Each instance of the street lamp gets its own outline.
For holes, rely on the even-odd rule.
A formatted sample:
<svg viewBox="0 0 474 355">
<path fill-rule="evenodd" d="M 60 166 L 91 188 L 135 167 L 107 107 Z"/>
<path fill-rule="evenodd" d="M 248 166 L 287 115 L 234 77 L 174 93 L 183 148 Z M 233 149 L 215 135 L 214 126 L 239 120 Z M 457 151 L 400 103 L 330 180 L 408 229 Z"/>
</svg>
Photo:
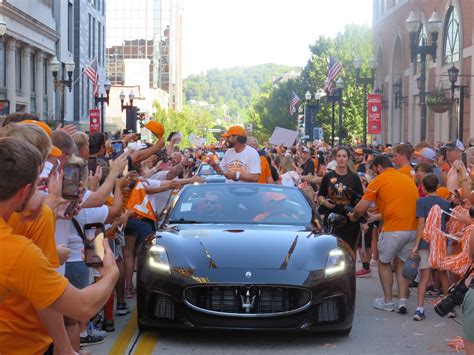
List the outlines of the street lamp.
<svg viewBox="0 0 474 355">
<path fill-rule="evenodd" d="M 415 63 L 419 54 L 420 56 L 420 75 L 418 84 L 420 91 L 420 140 L 425 142 L 426 138 L 426 59 L 427 55 L 431 56 L 434 63 L 436 60 L 436 56 L 438 35 L 441 30 L 442 23 L 435 9 L 426 25 L 427 29 L 431 34 L 431 45 L 427 45 L 425 38 L 423 38 L 421 46 L 419 43 L 419 36 L 422 28 L 422 24 L 415 12 L 411 11 L 407 20 L 406 21 L 406 26 L 409 33 L 410 41 L 411 62 Z"/>
<path fill-rule="evenodd" d="M 68 87 L 70 93 L 72 89 L 72 77 L 75 67 L 75 63 L 70 59 L 66 62 L 59 62 L 57 58 L 58 57 L 54 57 L 49 64 L 49 68 L 53 76 L 54 90 L 56 92 L 58 88 L 61 90 L 61 124 L 64 125 L 65 108 L 65 104 L 64 87 Z M 59 80 L 58 77 L 59 71 L 61 71 L 61 77 Z M 66 77 L 66 72 L 67 74 L 67 80 Z"/>
<path fill-rule="evenodd" d="M 320 105 L 321 93 L 319 90 L 315 92 L 314 97 L 315 102 L 316 100 L 316 105 L 311 103 L 312 95 L 309 89 L 305 94 L 304 117 L 304 132 L 305 138 L 311 141 L 314 140 L 314 128 L 315 118 L 317 113 L 320 109 Z"/>
<path fill-rule="evenodd" d="M 106 94 L 105 98 L 102 92 L 99 96 L 95 96 L 95 102 L 96 108 L 99 103 L 101 104 L 101 132 L 104 132 L 105 120 L 104 107 L 104 103 L 106 103 L 108 107 L 109 103 L 109 97 L 110 91 L 112 86 L 110 81 L 107 78 L 106 84 L 105 82 L 104 87 Z"/>
<path fill-rule="evenodd" d="M 135 106 L 133 106 L 133 103 L 135 96 L 132 89 L 128 95 L 129 99 L 129 104 L 124 104 L 125 98 L 125 94 L 123 90 L 120 95 L 119 95 L 121 103 L 121 111 L 126 110 L 126 129 L 129 130 L 133 130 L 133 132 L 137 132 L 137 111 Z"/>
<path fill-rule="evenodd" d="M 361 77 L 360 75 L 362 63 L 362 60 L 359 58 L 354 59 L 353 63 L 356 70 L 356 83 L 359 85 L 363 85 L 363 145 L 366 146 L 367 144 L 367 86 L 369 85 L 374 86 L 375 75 L 375 71 L 378 63 L 376 59 L 372 57 L 369 63 L 371 71 L 370 77 L 368 76 Z"/>
<path fill-rule="evenodd" d="M 454 93 L 455 89 L 460 89 L 459 106 L 460 104 L 459 113 L 458 136 L 459 141 L 463 141 L 464 119 L 464 97 L 467 97 L 467 93 L 466 91 L 467 85 L 457 85 L 455 84 L 458 78 L 459 70 L 453 65 L 448 71 L 448 76 L 451 83 L 451 96 L 454 101 Z"/>
<path fill-rule="evenodd" d="M 343 92 L 343 87 L 344 83 L 341 77 L 336 82 L 336 87 L 339 92 L 338 94 L 339 100 L 339 104 L 338 102 L 339 108 L 339 128 L 338 132 L 339 140 L 339 145 L 342 145 L 343 139 L 344 139 L 346 135 L 343 130 L 343 100 L 342 96 Z"/>
</svg>

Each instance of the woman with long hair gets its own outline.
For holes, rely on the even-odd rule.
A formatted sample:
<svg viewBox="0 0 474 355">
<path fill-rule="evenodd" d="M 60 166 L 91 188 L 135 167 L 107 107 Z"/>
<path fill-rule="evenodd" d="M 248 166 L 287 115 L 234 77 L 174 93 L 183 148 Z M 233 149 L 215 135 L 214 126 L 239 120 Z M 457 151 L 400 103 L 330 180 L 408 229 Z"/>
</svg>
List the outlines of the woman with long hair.
<svg viewBox="0 0 474 355">
<path fill-rule="evenodd" d="M 363 189 L 359 176 L 349 169 L 348 164 L 350 157 L 350 152 L 348 148 L 344 147 L 339 147 L 335 149 L 335 156 L 336 164 L 334 169 L 328 171 L 323 177 L 318 194 L 318 201 L 321 207 L 321 211 L 327 216 L 332 212 L 347 216 L 348 208 L 353 208 L 363 195 Z M 360 227 L 358 222 L 351 222 L 347 217 L 347 223 L 335 229 L 335 234 L 349 244 L 352 250 L 356 251 L 356 242 Z"/>
</svg>

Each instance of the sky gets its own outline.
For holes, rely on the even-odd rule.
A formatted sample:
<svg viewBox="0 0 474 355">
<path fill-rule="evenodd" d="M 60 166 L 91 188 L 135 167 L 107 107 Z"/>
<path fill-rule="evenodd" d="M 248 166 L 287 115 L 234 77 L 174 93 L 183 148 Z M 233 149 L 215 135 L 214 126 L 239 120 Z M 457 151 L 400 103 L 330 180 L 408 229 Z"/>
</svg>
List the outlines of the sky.
<svg viewBox="0 0 474 355">
<path fill-rule="evenodd" d="M 273 63 L 292 66 L 305 66 L 310 56 L 309 46 L 315 43 L 320 36 L 335 37 L 338 32 L 343 32 L 345 24 L 365 24 L 372 26 L 372 0 L 182 0 L 184 11 L 183 48 L 183 73 L 185 78 L 191 74 L 198 74 L 214 68 L 222 69 L 238 66 L 249 66 L 267 63 Z"/>
</svg>

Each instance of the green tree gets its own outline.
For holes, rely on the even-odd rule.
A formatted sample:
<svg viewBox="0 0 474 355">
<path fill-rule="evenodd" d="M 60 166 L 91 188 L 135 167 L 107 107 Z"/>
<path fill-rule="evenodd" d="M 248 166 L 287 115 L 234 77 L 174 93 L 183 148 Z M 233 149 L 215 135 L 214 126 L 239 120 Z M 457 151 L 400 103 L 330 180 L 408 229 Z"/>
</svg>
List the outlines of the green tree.
<svg viewBox="0 0 474 355">
<path fill-rule="evenodd" d="M 324 88 L 324 83 L 327 77 L 327 61 L 330 56 L 334 57 L 342 65 L 343 69 L 339 75 L 344 80 L 343 99 L 343 126 L 347 131 L 349 140 L 362 137 L 363 97 L 362 88 L 357 86 L 355 82 L 355 69 L 353 63 L 354 58 L 358 56 L 362 58 L 363 62 L 362 73 L 368 73 L 368 64 L 372 51 L 372 35 L 369 27 L 361 25 L 347 25 L 343 33 L 338 34 L 335 38 L 320 37 L 310 48 L 312 54 L 298 79 L 289 81 L 274 87 L 266 86 L 259 95 L 253 98 L 252 108 L 247 116 L 248 120 L 257 127 L 261 127 L 264 137 L 270 135 L 276 126 L 295 129 L 297 120 L 296 115 L 292 117 L 288 113 L 292 89 L 303 101 L 306 90 L 310 91 L 313 96 L 317 89 Z M 331 107 L 322 99 L 321 104 L 321 110 L 316 116 L 316 125 L 322 125 L 325 138 L 329 142 L 331 133 Z M 337 131 L 338 109 L 336 104 L 336 135 Z"/>
</svg>

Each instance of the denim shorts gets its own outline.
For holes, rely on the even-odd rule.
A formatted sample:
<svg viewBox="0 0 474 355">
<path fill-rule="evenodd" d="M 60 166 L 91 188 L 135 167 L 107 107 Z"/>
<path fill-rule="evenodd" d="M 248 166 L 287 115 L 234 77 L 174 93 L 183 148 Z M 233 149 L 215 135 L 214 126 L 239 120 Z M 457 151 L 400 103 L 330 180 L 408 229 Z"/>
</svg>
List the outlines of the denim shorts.
<svg viewBox="0 0 474 355">
<path fill-rule="evenodd" d="M 89 286 L 89 269 L 84 261 L 79 261 L 75 262 L 66 262 L 65 272 L 65 276 L 73 286 L 79 289 L 82 289 Z"/>
<path fill-rule="evenodd" d="M 149 236 L 154 233 L 154 229 L 152 225 L 153 222 L 145 219 L 140 220 L 138 219 L 132 218 L 128 220 L 128 221 L 124 232 L 126 236 L 137 236 L 136 245 L 135 243 L 137 249 L 145 240 Z"/>
</svg>

